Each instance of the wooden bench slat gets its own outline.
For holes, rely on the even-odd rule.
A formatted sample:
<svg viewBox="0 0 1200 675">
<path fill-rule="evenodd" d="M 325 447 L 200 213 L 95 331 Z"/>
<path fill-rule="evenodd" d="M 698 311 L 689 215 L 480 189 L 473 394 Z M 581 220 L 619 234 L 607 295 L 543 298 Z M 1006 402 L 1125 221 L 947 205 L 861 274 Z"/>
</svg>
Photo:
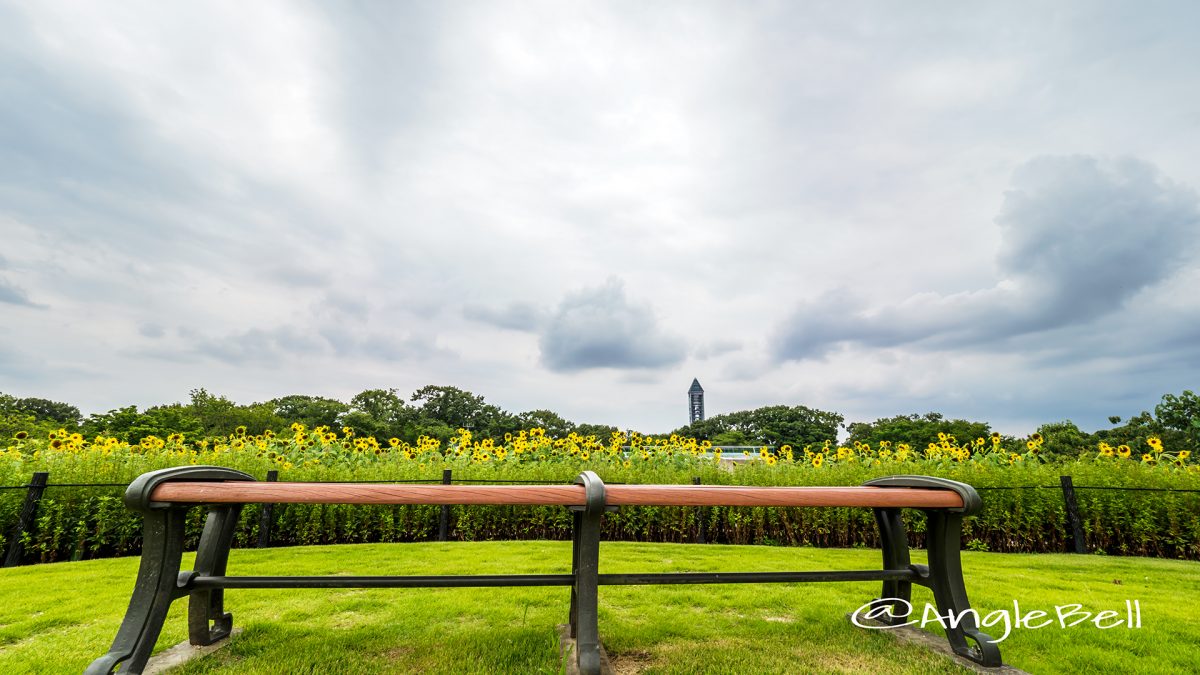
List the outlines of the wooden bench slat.
<svg viewBox="0 0 1200 675">
<path fill-rule="evenodd" d="M 556 505 L 585 505 L 584 487 L 576 485 L 544 486 L 493 485 L 417 485 L 258 482 L 167 482 L 156 488 L 152 497 L 153 501 L 204 503 L 261 503 L 423 504 Z M 664 485 L 606 485 L 605 489 L 607 505 L 688 506 L 805 506 L 959 508 L 963 506 L 962 498 L 953 491 L 915 488 L 856 487 L 771 487 Z"/>
<path fill-rule="evenodd" d="M 574 485 L 537 486 L 457 485 L 412 485 L 265 482 L 169 482 L 157 487 L 150 498 L 155 501 L 210 503 L 259 503 L 399 504 L 564 505 L 582 505 L 585 500 L 584 487 Z"/>
<path fill-rule="evenodd" d="M 606 496 L 608 505 L 745 506 L 908 507 L 958 508 L 964 506 L 961 497 L 954 491 L 914 488 L 852 487 L 767 487 L 664 485 L 606 485 Z"/>
</svg>

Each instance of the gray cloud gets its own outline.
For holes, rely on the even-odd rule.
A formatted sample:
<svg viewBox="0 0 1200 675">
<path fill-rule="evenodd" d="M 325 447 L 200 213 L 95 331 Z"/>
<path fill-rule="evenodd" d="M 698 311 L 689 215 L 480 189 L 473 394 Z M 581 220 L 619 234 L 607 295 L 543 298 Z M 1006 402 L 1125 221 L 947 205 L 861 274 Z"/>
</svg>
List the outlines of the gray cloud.
<svg viewBox="0 0 1200 675">
<path fill-rule="evenodd" d="M 405 361 L 417 359 L 428 359 L 433 357 L 452 358 L 456 356 L 453 351 L 438 346 L 434 340 L 423 336 L 415 335 L 392 335 L 370 334 L 359 343 L 358 352 L 362 355 L 378 361 Z"/>
<path fill-rule="evenodd" d="M 618 279 L 609 279 L 604 285 L 568 294 L 561 302 L 550 319 L 539 341 L 542 363 L 552 371 L 570 372 L 596 368 L 649 369 L 673 365 L 682 361 L 687 351 L 683 339 L 666 333 L 657 324 L 657 319 L 649 307 L 630 303 L 626 297 L 623 285 Z"/>
<path fill-rule="evenodd" d="M 743 343 L 739 340 L 724 338 L 718 338 L 697 346 L 692 355 L 698 359 L 709 359 L 740 351 L 744 348 Z"/>
<path fill-rule="evenodd" d="M 1087 326 L 1073 326 L 1043 333 L 1031 333 L 1015 338 L 1007 354 L 959 352 L 925 355 L 923 372 L 904 375 L 904 365 L 879 366 L 893 374 L 884 377 L 895 385 L 882 388 L 876 384 L 834 386 L 838 410 L 845 412 L 852 421 L 865 421 L 894 414 L 939 411 L 949 416 L 989 421 L 1003 429 L 1024 428 L 1027 434 L 1035 424 L 1070 419 L 1086 430 L 1108 427 L 1108 415 L 1128 416 L 1153 407 L 1164 393 L 1175 393 L 1194 387 L 1194 374 L 1200 365 L 1200 341 L 1196 327 L 1200 314 L 1194 311 L 1178 317 L 1153 316 L 1154 311 L 1137 311 L 1138 321 L 1104 321 L 1102 330 Z M 1191 343 L 1176 343 L 1177 336 L 1191 335 Z M 864 406 L 870 408 L 869 414 L 860 412 Z"/>
<path fill-rule="evenodd" d="M 275 263 L 264 267 L 261 271 L 264 277 L 286 286 L 292 287 L 321 288 L 327 284 L 329 279 L 328 275 L 304 265 L 289 263 Z"/>
<path fill-rule="evenodd" d="M 137 328 L 139 334 L 145 337 L 153 339 L 158 339 L 164 337 L 166 333 L 165 328 L 161 325 L 153 322 L 142 322 Z"/>
<path fill-rule="evenodd" d="M 1092 157 L 1040 157 L 1018 168 L 997 222 L 1004 232 L 999 264 L 1018 285 L 1018 292 L 1034 305 L 1014 328 L 1014 332 L 1084 321 L 1112 312 L 1140 290 L 1172 275 L 1187 258 L 1200 234 L 1200 214 L 1195 193 L 1162 177 L 1154 166 L 1132 158 L 1102 160 Z"/>
<path fill-rule="evenodd" d="M 323 203 L 320 192 L 290 183 L 291 177 L 278 170 L 264 134 L 255 135 L 254 120 L 241 117 L 218 101 L 242 65 L 223 73 L 215 62 L 187 86 L 179 86 L 170 44 L 197 36 L 185 28 L 188 21 L 164 21 L 172 27 L 148 40 L 136 21 L 112 26 L 112 31 L 73 33 L 88 22 L 87 11 L 73 12 L 71 21 L 57 21 L 51 6 L 0 9 L 0 100 L 13 103 L 0 109 L 0 145 L 6 158 L 0 165 L 0 212 L 37 229 L 41 242 L 56 247 L 68 242 L 84 245 L 107 266 L 146 268 L 164 264 L 211 273 L 238 268 L 240 276 L 250 275 L 289 285 L 328 283 L 329 264 L 311 244 L 316 239 L 328 249 L 347 236 Z M 70 265 L 60 282 L 72 297 L 91 300 L 134 291 L 109 275 L 91 279 L 88 265 Z M 229 64 L 236 64 L 239 32 L 220 31 Z M 257 90 L 269 77 L 259 73 L 251 86 Z M 56 45 L 78 42 L 74 50 L 60 50 Z M 122 63 L 136 52 L 147 58 Z M 272 122 L 282 127 L 291 121 L 276 117 Z M 206 18 L 220 22 L 220 11 Z M 237 118 L 222 123 L 222 113 Z M 205 91 L 215 82 L 217 91 Z"/>
<path fill-rule="evenodd" d="M 268 328 L 255 328 L 220 336 L 205 335 L 186 327 L 177 329 L 183 343 L 170 349 L 159 345 L 137 353 L 168 360 L 191 362 L 199 357 L 236 365 L 275 365 L 299 357 L 329 356 L 337 358 L 365 359 L 373 363 L 435 358 L 455 358 L 454 352 L 439 346 L 432 338 L 413 334 L 371 332 L 336 323 L 325 323 L 314 329 L 287 325 Z"/>
<path fill-rule="evenodd" d="M 0 8 L 0 22 L 7 26 L 0 41 L 0 60 L 7 76 L 0 78 L 0 99 L 18 104 L 5 106 L 0 136 L 6 159 L 0 166 L 0 193 L 4 198 L 4 210 L 41 222 L 49 231 L 139 249 L 168 249 L 184 235 L 212 243 L 211 238 L 190 227 L 169 227 L 154 212 L 170 200 L 186 198 L 197 186 L 188 173 L 195 168 L 163 156 L 146 139 L 142 124 L 126 99 L 76 70 L 59 68 L 35 37 L 39 32 L 16 10 Z M 103 237 L 96 237 L 96 221 L 103 222 Z"/>
<path fill-rule="evenodd" d="M 818 358 L 841 346 L 890 347 L 913 344 L 933 349 L 980 347 L 1031 334 L 1092 322 L 1120 310 L 1141 290 L 1171 277 L 1188 258 L 1200 234 L 1200 214 L 1195 193 L 1162 177 L 1153 166 L 1140 160 L 1075 157 L 1039 157 L 1017 168 L 997 221 L 1003 238 L 998 263 L 1001 281 L 991 288 L 952 294 L 922 293 L 896 304 L 879 306 L 845 289 L 834 290 L 800 306 L 778 329 L 772 340 L 773 353 L 779 361 Z"/>
<path fill-rule="evenodd" d="M 468 319 L 504 329 L 528 332 L 537 332 L 542 329 L 548 319 L 546 310 L 533 304 L 525 302 L 514 302 L 500 308 L 494 308 L 481 305 L 468 305 L 463 308 L 463 316 Z"/>
<path fill-rule="evenodd" d="M 287 359 L 297 357 L 328 356 L 343 358 L 365 358 L 374 363 L 437 357 L 455 358 L 455 353 L 437 345 L 431 337 L 409 334 L 382 334 L 334 323 L 325 323 L 314 329 L 282 325 L 272 328 L 253 328 L 237 333 L 215 337 L 197 333 L 193 330 L 181 328 L 179 332 L 188 346 L 185 351 L 232 364 L 258 363 L 263 364 L 275 364 Z M 168 353 L 155 349 L 156 356 L 168 358 Z"/>
<path fill-rule="evenodd" d="M 314 311 L 327 313 L 336 316 L 340 319 L 348 318 L 360 322 L 366 321 L 370 313 L 370 306 L 366 299 L 360 295 L 336 290 L 332 290 L 325 293 L 321 301 L 314 304 Z"/>
<path fill-rule="evenodd" d="M 41 308 L 45 306 L 33 302 L 29 298 L 25 290 L 1 277 L 0 278 L 0 303 L 4 303 L 23 306 Z"/>
<path fill-rule="evenodd" d="M 337 74 L 336 85 L 340 90 L 333 113 L 339 130 L 356 156 L 365 177 L 375 176 L 385 161 L 391 142 L 409 127 L 426 121 L 436 113 L 430 110 L 429 99 L 435 99 L 448 79 L 440 71 L 439 46 L 452 9 L 383 3 L 364 5 L 351 12 L 318 1 L 311 6 L 326 24 L 335 27 L 329 57 Z M 387 82 L 389 86 L 379 86 L 380 81 Z"/>
<path fill-rule="evenodd" d="M 288 355 L 309 355 L 319 353 L 326 347 L 322 341 L 291 327 L 284 326 L 268 329 L 254 328 L 238 333 L 223 336 L 218 338 L 195 336 L 190 351 L 225 363 L 238 364 L 250 363 L 271 365 L 280 363 Z"/>
</svg>

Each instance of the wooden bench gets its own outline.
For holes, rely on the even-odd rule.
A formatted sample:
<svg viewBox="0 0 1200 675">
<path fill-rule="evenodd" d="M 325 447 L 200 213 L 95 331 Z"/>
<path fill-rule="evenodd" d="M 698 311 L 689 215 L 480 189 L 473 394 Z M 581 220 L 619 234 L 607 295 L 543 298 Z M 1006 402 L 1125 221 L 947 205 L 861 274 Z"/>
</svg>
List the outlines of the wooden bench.
<svg viewBox="0 0 1200 675">
<path fill-rule="evenodd" d="M 143 549 L 140 568 L 129 607 L 110 650 L 90 665 L 85 673 L 141 672 L 150 656 L 172 601 L 189 596 L 189 641 L 194 645 L 209 645 L 230 635 L 233 617 L 224 610 L 223 589 L 264 588 L 380 588 L 431 587 L 570 586 L 569 622 L 580 673 L 595 675 L 600 669 L 597 609 L 599 585 L 821 582 L 825 581 L 882 581 L 882 593 L 871 605 L 886 623 L 901 624 L 907 619 L 912 583 L 931 588 L 941 616 L 964 617 L 961 622 L 947 626 L 946 635 L 954 652 L 985 666 L 1001 666 L 999 647 L 979 630 L 967 599 L 959 553 L 962 519 L 980 508 L 980 497 L 970 485 L 927 476 L 894 476 L 873 480 L 860 487 L 750 487 L 674 485 L 605 485 L 595 473 L 585 470 L 573 485 L 550 486 L 490 485 L 406 485 L 260 482 L 248 474 L 219 467 L 191 466 L 152 471 L 137 478 L 125 492 L 126 505 L 144 515 Z M 328 576 L 308 577 L 226 576 L 227 563 L 241 507 L 245 503 L 562 505 L 574 512 L 571 574 L 538 574 L 423 576 Z M 785 572 L 599 574 L 598 564 L 602 513 L 627 505 L 670 506 L 871 507 L 880 530 L 883 566 L 878 570 Z M 905 508 L 921 509 L 927 516 L 928 565 L 912 564 L 901 510 Z M 180 572 L 187 509 L 204 504 L 208 511 L 193 570 Z"/>
</svg>

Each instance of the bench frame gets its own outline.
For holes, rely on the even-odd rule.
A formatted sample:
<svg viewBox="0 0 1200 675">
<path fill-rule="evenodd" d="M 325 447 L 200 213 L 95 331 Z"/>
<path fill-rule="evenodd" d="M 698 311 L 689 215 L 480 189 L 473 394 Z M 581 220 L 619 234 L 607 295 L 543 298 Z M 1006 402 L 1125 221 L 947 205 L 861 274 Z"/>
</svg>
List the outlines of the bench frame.
<svg viewBox="0 0 1200 675">
<path fill-rule="evenodd" d="M 598 586 L 608 585 L 823 582 L 828 581 L 882 581 L 882 594 L 871 603 L 871 615 L 892 626 L 907 621 L 913 583 L 931 588 L 939 614 L 962 621 L 942 621 L 953 652 L 988 668 L 1002 665 L 999 647 L 980 630 L 967 598 L 959 556 L 962 519 L 980 509 L 981 499 L 971 486 L 950 480 L 925 476 L 891 476 L 866 482 L 864 488 L 910 488 L 892 493 L 870 490 L 873 498 L 854 505 L 843 492 L 837 505 L 873 507 L 881 538 L 883 570 L 789 572 L 600 574 L 598 569 L 602 514 L 619 507 L 611 501 L 623 503 L 742 505 L 759 503 L 759 495 L 774 496 L 760 505 L 813 505 L 809 503 L 792 504 L 796 495 L 840 488 L 731 488 L 724 486 L 614 486 L 614 500 L 606 499 L 605 484 L 591 471 L 582 472 L 574 484 L 583 488 L 580 503 L 565 504 L 573 513 L 571 574 L 268 577 L 226 576 L 228 559 L 242 505 L 259 500 L 220 496 L 223 491 L 236 491 L 244 481 L 256 481 L 250 474 L 220 467 L 188 466 L 148 472 L 131 483 L 125 494 L 125 505 L 144 514 L 142 561 L 127 612 L 109 651 L 94 661 L 84 673 L 140 673 L 146 665 L 173 601 L 189 596 L 189 642 L 194 645 L 210 645 L 231 635 L 233 617 L 224 608 L 224 588 L 353 588 L 567 586 L 571 587 L 569 621 L 579 672 L 588 675 L 601 672 L 598 627 Z M 901 507 L 917 508 L 927 514 L 928 565 L 911 564 L 906 528 L 901 518 Z M 203 504 L 209 509 L 192 571 L 180 571 L 187 509 Z M 153 500 L 158 487 L 173 483 L 215 483 L 229 485 L 180 501 Z M 343 497 L 278 500 L 317 503 L 431 503 L 419 500 L 350 499 Z M 921 506 L 948 502 L 945 498 L 912 501 L 912 489 L 957 493 L 961 506 Z M 532 486 L 486 486 L 492 495 L 515 494 Z M 441 500 L 437 503 L 515 503 L 484 497 L 467 501 Z M 902 491 L 911 502 L 896 506 L 878 496 L 901 496 Z M 454 489 L 459 486 L 434 485 L 420 490 Z M 534 504 L 563 502 L 523 501 Z"/>
</svg>

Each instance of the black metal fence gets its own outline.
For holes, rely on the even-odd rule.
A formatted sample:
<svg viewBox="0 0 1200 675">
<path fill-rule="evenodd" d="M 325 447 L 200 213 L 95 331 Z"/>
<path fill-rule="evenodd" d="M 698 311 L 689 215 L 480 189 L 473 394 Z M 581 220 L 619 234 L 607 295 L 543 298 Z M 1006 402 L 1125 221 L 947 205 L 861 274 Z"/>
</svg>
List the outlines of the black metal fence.
<svg viewBox="0 0 1200 675">
<path fill-rule="evenodd" d="M 4 557 L 3 568 L 19 566 L 25 562 L 24 540 L 35 531 L 39 505 L 47 488 L 126 488 L 126 483 L 49 483 L 49 472 L 34 472 L 28 484 L 0 486 L 0 490 L 26 490 L 26 495 L 15 524 L 9 532 L 7 549 Z M 501 483 L 518 484 L 562 484 L 562 481 L 516 480 L 495 480 L 453 479 L 452 470 L 444 469 L 441 479 L 427 479 L 364 481 L 320 481 L 328 483 L 439 483 L 447 485 L 477 483 L 497 484 Z M 270 547 L 272 524 L 274 520 L 274 503 L 264 503 L 259 514 L 259 524 L 256 546 L 261 548 Z M 437 541 L 447 541 L 449 536 L 451 509 L 450 505 L 441 505 Z M 265 480 L 272 482 L 278 481 L 278 470 L 268 470 Z M 700 479 L 696 477 L 695 481 L 698 485 Z"/>
<path fill-rule="evenodd" d="M 26 494 L 16 521 L 9 534 L 3 567 L 20 566 L 26 559 L 23 542 L 36 528 L 39 503 L 48 488 L 72 488 L 77 489 L 126 487 L 125 483 L 49 483 L 49 472 L 34 472 L 28 484 L 0 486 L 0 490 L 25 490 Z M 996 486 L 976 487 L 980 491 L 1009 490 L 1060 490 L 1064 501 L 1065 522 L 1070 531 L 1068 552 L 1083 554 L 1086 550 L 1083 525 L 1076 494 L 1076 490 L 1106 490 L 1147 492 L 1200 493 L 1197 489 L 1103 486 L 1076 486 L 1070 476 L 1060 476 L 1060 484 L 1048 486 Z M 450 469 L 445 469 L 440 479 L 393 481 L 323 481 L 354 483 L 439 483 L 448 485 L 454 483 L 562 484 L 562 481 L 510 480 L 480 480 L 454 479 Z M 274 504 L 264 504 L 260 512 L 256 547 L 270 547 Z M 447 541 L 449 537 L 451 507 L 443 504 L 440 508 L 437 541 Z M 698 523 L 696 543 L 705 543 L 704 513 L 702 509 L 697 515 Z M 278 471 L 272 470 L 266 473 L 266 481 L 278 481 Z M 692 482 L 696 485 L 701 484 L 701 478 L 695 477 Z"/>
</svg>

